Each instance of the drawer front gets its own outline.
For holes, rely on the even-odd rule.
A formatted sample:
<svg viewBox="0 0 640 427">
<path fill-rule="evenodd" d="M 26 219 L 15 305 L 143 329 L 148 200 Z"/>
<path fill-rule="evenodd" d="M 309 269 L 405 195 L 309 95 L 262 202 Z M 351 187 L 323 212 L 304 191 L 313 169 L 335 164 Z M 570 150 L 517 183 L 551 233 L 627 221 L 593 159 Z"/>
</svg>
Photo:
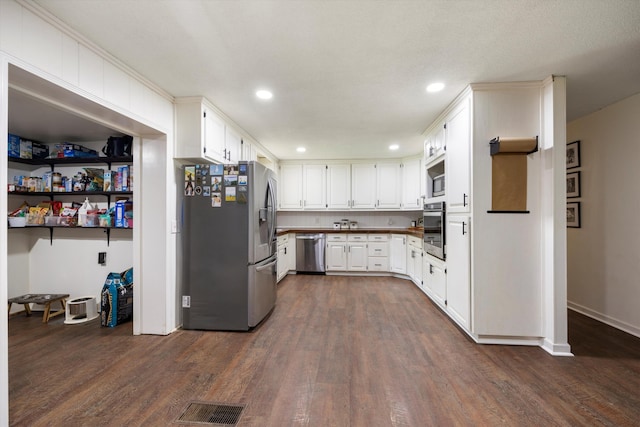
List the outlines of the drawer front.
<svg viewBox="0 0 640 427">
<path fill-rule="evenodd" d="M 360 242 L 367 241 L 367 235 L 365 234 L 348 234 L 348 241 L 352 242 L 353 241 L 358 241 Z"/>
<path fill-rule="evenodd" d="M 415 247 L 416 248 L 422 249 L 422 240 L 419 239 L 419 238 L 412 236 L 408 236 L 408 244 Z"/>
<path fill-rule="evenodd" d="M 277 239 L 277 243 L 278 245 L 285 244 L 288 242 L 288 234 L 284 234 L 286 235 L 278 236 Z"/>
<path fill-rule="evenodd" d="M 385 257 L 389 256 L 389 246 L 388 242 L 368 242 L 368 255 L 371 256 L 381 257 Z"/>
<path fill-rule="evenodd" d="M 387 234 L 369 234 L 368 238 L 369 242 L 387 242 L 390 240 L 390 236 Z"/>
<path fill-rule="evenodd" d="M 389 271 L 389 257 L 368 257 L 368 271 Z"/>
<path fill-rule="evenodd" d="M 345 234 L 327 234 L 326 238 L 328 242 L 346 242 L 347 240 L 347 235 Z"/>
</svg>

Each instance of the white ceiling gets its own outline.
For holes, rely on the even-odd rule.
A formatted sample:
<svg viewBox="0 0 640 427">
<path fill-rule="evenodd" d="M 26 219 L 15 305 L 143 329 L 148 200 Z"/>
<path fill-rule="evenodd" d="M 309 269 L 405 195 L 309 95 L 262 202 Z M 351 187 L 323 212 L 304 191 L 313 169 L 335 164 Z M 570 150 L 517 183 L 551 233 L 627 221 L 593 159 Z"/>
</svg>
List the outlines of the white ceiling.
<svg viewBox="0 0 640 427">
<path fill-rule="evenodd" d="M 421 133 L 468 83 L 540 80 L 553 74 L 568 76 L 568 121 L 640 92 L 640 0 L 426 0 L 418 1 L 154 0 L 33 0 L 62 21 L 174 96 L 204 95 L 280 159 L 334 159 L 398 157 L 419 153 L 422 142 Z M 275 96 L 268 103 L 254 98 L 256 88 L 270 88 Z M 445 82 L 445 91 L 427 95 L 425 85 L 435 81 Z M 386 147 L 397 142 L 401 150 L 391 154 Z M 301 155 L 294 151 L 297 146 L 307 146 L 307 152 Z"/>
</svg>

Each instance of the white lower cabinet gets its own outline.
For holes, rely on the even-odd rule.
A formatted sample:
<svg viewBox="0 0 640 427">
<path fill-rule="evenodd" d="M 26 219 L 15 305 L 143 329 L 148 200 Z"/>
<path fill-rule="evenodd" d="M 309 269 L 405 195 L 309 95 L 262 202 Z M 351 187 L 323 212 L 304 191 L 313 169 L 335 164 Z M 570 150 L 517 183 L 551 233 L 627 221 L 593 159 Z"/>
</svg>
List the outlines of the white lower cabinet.
<svg viewBox="0 0 640 427">
<path fill-rule="evenodd" d="M 367 270 L 375 272 L 389 272 L 389 234 L 370 234 L 368 238 L 368 263 Z"/>
<path fill-rule="evenodd" d="M 389 272 L 389 235 L 383 234 L 376 234 L 368 235 L 364 233 L 331 233 L 327 234 L 326 259 L 326 271 L 346 271 L 359 272 L 374 271 Z"/>
<path fill-rule="evenodd" d="M 285 256 L 287 272 L 296 271 L 296 237 L 295 233 L 289 233 L 288 236 L 288 240 L 286 246 L 286 258 Z"/>
<path fill-rule="evenodd" d="M 428 295 L 438 304 L 442 307 L 446 309 L 446 288 L 447 284 L 446 275 L 446 270 L 444 262 L 437 260 L 423 251 L 423 288 Z"/>
<path fill-rule="evenodd" d="M 389 259 L 390 265 L 390 271 L 394 273 L 406 274 L 406 236 L 399 234 L 392 234 L 390 242 L 390 255 Z"/>
<path fill-rule="evenodd" d="M 347 268 L 347 254 L 346 250 L 347 246 L 347 238 L 346 234 L 328 234 L 327 239 L 325 256 L 326 268 L 327 271 L 345 271 Z"/>
<path fill-rule="evenodd" d="M 279 281 L 285 277 L 289 271 L 295 271 L 296 267 L 295 265 L 296 261 L 295 234 L 291 233 L 277 237 L 277 281 Z"/>
<path fill-rule="evenodd" d="M 422 287 L 422 240 L 413 236 L 408 236 L 407 239 L 408 242 L 407 247 L 407 256 L 406 263 L 407 269 L 406 273 L 416 285 Z"/>
<path fill-rule="evenodd" d="M 347 271 L 366 271 L 367 269 L 368 254 L 367 249 L 367 234 L 349 234 L 347 240 Z"/>
<path fill-rule="evenodd" d="M 447 256 L 446 305 L 448 313 L 463 327 L 469 331 L 471 330 L 470 319 L 470 303 L 471 299 L 470 278 L 470 232 L 469 227 L 470 221 L 468 216 L 454 215 L 448 215 L 446 227 L 447 245 Z"/>
<path fill-rule="evenodd" d="M 277 237 L 277 281 L 280 281 L 286 274 L 288 270 L 289 260 L 287 256 L 288 248 L 287 249 L 288 239 L 288 235 L 283 235 Z"/>
</svg>

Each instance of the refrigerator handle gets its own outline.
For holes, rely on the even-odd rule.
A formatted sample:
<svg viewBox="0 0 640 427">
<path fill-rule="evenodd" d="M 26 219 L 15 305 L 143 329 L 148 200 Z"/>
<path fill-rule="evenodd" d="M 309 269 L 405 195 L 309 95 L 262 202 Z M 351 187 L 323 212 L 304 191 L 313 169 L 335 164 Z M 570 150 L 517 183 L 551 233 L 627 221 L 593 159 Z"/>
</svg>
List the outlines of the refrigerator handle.
<svg viewBox="0 0 640 427">
<path fill-rule="evenodd" d="M 271 210 L 271 223 L 269 224 L 270 230 L 269 229 L 270 239 L 268 240 L 272 241 L 275 239 L 276 229 L 275 218 L 276 220 L 276 205 L 275 194 L 273 189 L 273 185 L 271 179 L 269 179 L 267 186 L 269 194 L 269 198 L 271 199 L 271 205 L 267 207 Z"/>
<path fill-rule="evenodd" d="M 256 271 L 259 272 L 269 269 L 274 265 L 275 265 L 277 261 L 275 260 L 271 262 L 262 266 L 256 267 Z"/>
</svg>

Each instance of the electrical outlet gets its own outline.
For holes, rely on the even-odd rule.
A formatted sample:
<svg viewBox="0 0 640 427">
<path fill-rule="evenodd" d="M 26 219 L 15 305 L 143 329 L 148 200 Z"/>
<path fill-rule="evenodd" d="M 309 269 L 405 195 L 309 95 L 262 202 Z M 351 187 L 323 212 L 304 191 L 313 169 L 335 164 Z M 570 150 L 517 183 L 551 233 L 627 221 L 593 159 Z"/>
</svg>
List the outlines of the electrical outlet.
<svg viewBox="0 0 640 427">
<path fill-rule="evenodd" d="M 106 252 L 99 252 L 98 257 L 98 263 L 101 265 L 106 265 Z"/>
</svg>

